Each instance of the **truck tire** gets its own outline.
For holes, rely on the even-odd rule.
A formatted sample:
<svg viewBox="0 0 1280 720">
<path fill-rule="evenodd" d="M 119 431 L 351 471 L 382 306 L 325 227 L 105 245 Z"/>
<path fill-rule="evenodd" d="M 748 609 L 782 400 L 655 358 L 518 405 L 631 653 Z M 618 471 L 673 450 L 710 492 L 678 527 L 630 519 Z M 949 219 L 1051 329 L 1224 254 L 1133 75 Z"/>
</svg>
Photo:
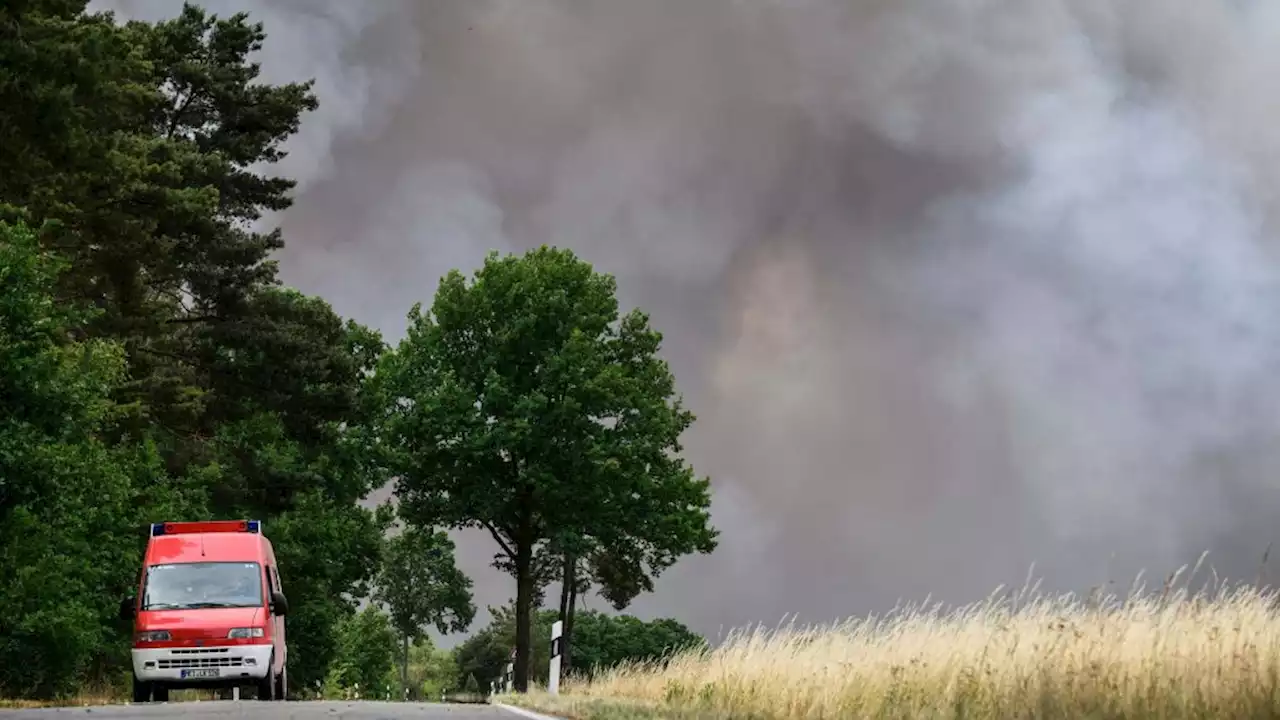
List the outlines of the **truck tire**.
<svg viewBox="0 0 1280 720">
<path fill-rule="evenodd" d="M 162 684 L 157 683 L 152 685 L 152 693 L 153 701 L 158 702 L 169 702 L 169 688 Z"/>
<path fill-rule="evenodd" d="M 275 688 L 275 695 L 277 700 L 284 701 L 287 699 L 287 692 L 288 688 L 287 681 L 287 667 L 282 669 L 280 675 L 276 677 Z"/>
<path fill-rule="evenodd" d="M 276 681 L 276 677 L 269 667 L 268 674 L 257 684 L 257 699 L 261 701 L 268 701 L 275 700 Z"/>
<path fill-rule="evenodd" d="M 132 702 L 137 703 L 142 703 L 149 702 L 151 698 L 151 688 L 150 684 L 140 680 L 135 676 L 132 677 Z"/>
</svg>

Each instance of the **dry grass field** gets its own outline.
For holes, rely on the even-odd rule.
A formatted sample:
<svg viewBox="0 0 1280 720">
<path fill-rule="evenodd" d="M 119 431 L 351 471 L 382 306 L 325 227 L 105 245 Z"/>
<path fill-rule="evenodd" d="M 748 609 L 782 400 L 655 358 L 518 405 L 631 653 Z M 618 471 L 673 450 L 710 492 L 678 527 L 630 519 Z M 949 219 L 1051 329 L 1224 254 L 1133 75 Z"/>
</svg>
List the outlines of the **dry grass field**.
<svg viewBox="0 0 1280 720">
<path fill-rule="evenodd" d="M 665 665 L 622 667 L 589 683 L 567 683 L 556 699 L 538 692 L 498 700 L 582 720 L 629 718 L 1238 718 L 1280 717 L 1280 604 L 1271 592 L 1219 585 L 1196 593 L 1175 589 L 1176 576 L 1154 593 L 1138 588 L 1126 596 L 1046 596 L 1033 587 L 951 612 L 928 606 L 909 607 L 885 617 L 861 619 L 821 628 L 750 629 L 736 634 L 713 650 L 676 657 Z"/>
</svg>

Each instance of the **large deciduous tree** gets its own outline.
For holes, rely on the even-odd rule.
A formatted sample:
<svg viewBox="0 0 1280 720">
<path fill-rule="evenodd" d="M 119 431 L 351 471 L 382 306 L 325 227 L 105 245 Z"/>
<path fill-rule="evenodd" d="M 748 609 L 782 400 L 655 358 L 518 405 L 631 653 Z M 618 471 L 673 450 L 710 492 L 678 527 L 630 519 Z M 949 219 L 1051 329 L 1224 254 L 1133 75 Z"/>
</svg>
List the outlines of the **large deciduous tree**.
<svg viewBox="0 0 1280 720">
<path fill-rule="evenodd" d="M 476 609 L 472 601 L 472 581 L 455 566 L 455 546 L 447 533 L 429 528 L 410 526 L 388 540 L 374 596 L 376 601 L 386 605 L 392 624 L 401 642 L 401 683 L 407 688 L 409 681 L 410 648 L 421 640 L 430 626 L 442 633 L 459 632 L 467 629 L 474 618 Z"/>
<path fill-rule="evenodd" d="M 604 548 L 637 546 L 659 561 L 681 553 L 714 549 L 716 532 L 709 525 L 709 480 L 698 477 L 679 455 L 681 435 L 694 419 L 675 392 L 674 377 L 658 354 L 661 338 L 640 310 L 620 316 L 614 280 L 566 250 L 541 247 L 521 256 L 490 255 L 469 284 L 457 270 L 443 278 L 430 310 L 411 309 L 407 336 L 378 370 L 387 406 L 386 437 L 393 453 L 402 516 L 419 525 L 486 528 L 501 549 L 495 562 L 516 577 L 516 688 L 526 691 L 529 677 L 530 616 L 539 581 L 535 560 L 542 546 L 589 537 Z"/>
</svg>

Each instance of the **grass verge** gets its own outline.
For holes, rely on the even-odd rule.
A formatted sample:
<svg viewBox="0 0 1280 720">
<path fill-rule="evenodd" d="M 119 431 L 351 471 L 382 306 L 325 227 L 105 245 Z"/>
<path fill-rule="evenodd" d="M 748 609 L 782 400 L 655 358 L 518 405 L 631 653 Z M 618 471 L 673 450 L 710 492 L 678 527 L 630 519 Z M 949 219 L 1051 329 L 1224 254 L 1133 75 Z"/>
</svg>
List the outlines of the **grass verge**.
<svg viewBox="0 0 1280 720">
<path fill-rule="evenodd" d="M 59 707 L 78 707 L 122 704 L 131 699 L 116 689 L 108 688 L 106 689 L 84 689 L 72 695 L 46 700 L 10 699 L 0 698 L 0 709 L 29 709 Z M 211 701 L 217 699 L 216 691 L 192 690 L 175 690 L 170 693 L 170 702 Z"/>
<path fill-rule="evenodd" d="M 884 617 L 853 620 L 820 628 L 752 628 L 734 634 L 716 649 L 678 656 L 664 663 L 620 667 L 589 682 L 567 681 L 560 697 L 534 692 L 521 696 L 498 696 L 496 700 L 575 720 L 857 718 L 1280 718 L 1280 606 L 1274 593 L 1248 588 L 1216 588 L 1196 594 L 1171 590 L 1173 579 L 1156 595 L 1138 590 L 1126 597 L 1045 596 L 1029 589 L 949 612 L 937 606 L 910 606 Z"/>
</svg>

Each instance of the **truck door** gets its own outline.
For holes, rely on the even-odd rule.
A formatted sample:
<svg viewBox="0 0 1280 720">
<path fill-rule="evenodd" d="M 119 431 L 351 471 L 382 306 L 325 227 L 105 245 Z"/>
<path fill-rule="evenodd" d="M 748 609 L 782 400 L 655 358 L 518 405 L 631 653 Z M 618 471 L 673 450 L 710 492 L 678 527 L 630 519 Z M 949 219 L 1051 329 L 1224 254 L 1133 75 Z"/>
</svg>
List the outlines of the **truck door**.
<svg viewBox="0 0 1280 720">
<path fill-rule="evenodd" d="M 270 618 L 272 625 L 273 646 L 277 660 L 277 671 L 282 670 L 287 660 L 287 647 L 285 633 L 285 616 L 272 614 Z M 268 566 L 269 581 L 272 593 L 278 592 L 283 593 L 276 568 L 273 564 Z"/>
</svg>

